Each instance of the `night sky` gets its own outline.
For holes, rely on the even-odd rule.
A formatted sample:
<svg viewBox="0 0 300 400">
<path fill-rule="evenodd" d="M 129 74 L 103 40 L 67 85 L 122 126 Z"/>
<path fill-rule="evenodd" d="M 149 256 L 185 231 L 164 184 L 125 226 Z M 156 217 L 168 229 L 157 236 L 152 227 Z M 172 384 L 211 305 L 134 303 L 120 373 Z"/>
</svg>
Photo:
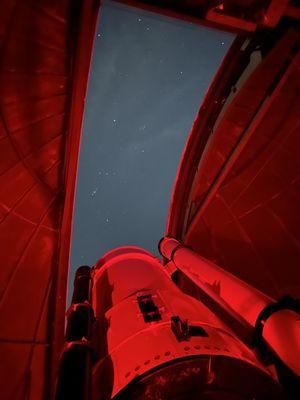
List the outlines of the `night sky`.
<svg viewBox="0 0 300 400">
<path fill-rule="evenodd" d="M 157 254 L 157 242 L 163 236 L 171 193 L 181 153 L 201 101 L 220 63 L 233 39 L 232 35 L 111 2 L 105 1 L 101 11 L 94 51 L 85 111 L 73 229 L 71 261 L 71 280 L 75 267 L 84 264 L 91 265 L 111 248 L 122 245 L 139 245 Z"/>
</svg>

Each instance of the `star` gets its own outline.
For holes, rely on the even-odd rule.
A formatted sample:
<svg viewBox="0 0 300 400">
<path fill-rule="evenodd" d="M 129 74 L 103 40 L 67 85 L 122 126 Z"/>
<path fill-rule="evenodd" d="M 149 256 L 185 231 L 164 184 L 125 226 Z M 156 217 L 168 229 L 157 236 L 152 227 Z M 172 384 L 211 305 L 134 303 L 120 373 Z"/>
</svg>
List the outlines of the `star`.
<svg viewBox="0 0 300 400">
<path fill-rule="evenodd" d="M 95 197 L 96 194 L 99 188 L 98 187 L 92 191 L 91 196 L 91 197 Z"/>
</svg>

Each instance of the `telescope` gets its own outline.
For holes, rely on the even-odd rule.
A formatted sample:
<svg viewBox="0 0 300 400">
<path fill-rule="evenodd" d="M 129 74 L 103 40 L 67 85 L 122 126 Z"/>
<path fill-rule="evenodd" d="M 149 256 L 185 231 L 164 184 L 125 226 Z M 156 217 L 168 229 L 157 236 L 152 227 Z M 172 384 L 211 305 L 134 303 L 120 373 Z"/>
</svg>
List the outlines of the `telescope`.
<svg viewBox="0 0 300 400">
<path fill-rule="evenodd" d="M 159 250 L 167 261 L 164 266 L 158 258 L 139 247 L 121 247 L 108 252 L 93 267 L 83 266 L 76 271 L 72 304 L 68 312 L 65 347 L 60 368 L 56 399 L 116 399 L 120 400 L 181 399 L 287 399 L 281 384 L 286 384 L 286 378 L 282 377 L 283 364 L 290 372 L 290 381 L 299 374 L 299 316 L 297 312 L 298 304 L 288 297 L 276 303 L 260 292 L 192 251 L 174 239 L 165 237 L 160 241 Z M 220 282 L 217 287 L 212 284 L 216 281 Z"/>
<path fill-rule="evenodd" d="M 120 247 L 96 256 L 101 258 L 93 265 L 77 265 L 71 306 L 67 309 L 67 292 L 74 207 L 83 117 L 85 111 L 88 81 L 99 11 L 103 5 L 101 0 L 1 0 L 0 5 L 0 383 L 0 400 L 247 400 L 300 399 L 300 275 L 299 271 L 300 259 L 300 162 L 300 2 L 296 0 L 112 0 L 116 7 L 142 10 L 150 15 L 195 25 L 230 33 L 234 39 L 223 59 L 199 107 L 183 151 L 174 183 L 163 238 L 153 238 L 159 249 L 160 257 L 135 246 Z M 186 109 L 178 105 L 178 116 Z M 162 163 L 168 163 L 167 156 L 161 156 Z M 123 198 L 122 187 L 116 195 Z"/>
</svg>

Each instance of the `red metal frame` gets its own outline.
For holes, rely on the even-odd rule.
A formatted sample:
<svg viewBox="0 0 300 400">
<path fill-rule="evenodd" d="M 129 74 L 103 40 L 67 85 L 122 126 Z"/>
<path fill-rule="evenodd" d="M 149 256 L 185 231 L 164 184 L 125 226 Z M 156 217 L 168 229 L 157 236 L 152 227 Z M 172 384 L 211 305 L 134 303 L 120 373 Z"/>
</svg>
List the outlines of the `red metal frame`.
<svg viewBox="0 0 300 400">
<path fill-rule="evenodd" d="M 0 373 L 1 399 L 22 398 L 37 400 L 51 397 L 55 382 L 59 356 L 64 342 L 66 288 L 68 269 L 74 194 L 84 102 L 99 3 L 93 0 L 83 1 L 64 0 L 59 2 L 29 0 L 25 2 L 4 1 L 0 7 L 1 30 L 0 35 L 1 54 L 0 73 L 1 102 L 0 137 L 1 158 L 0 169 L 1 188 L 0 199 L 1 276 L 0 281 L 1 288 Z"/>
<path fill-rule="evenodd" d="M 74 209 L 76 183 L 83 118 L 83 114 L 87 90 L 88 79 L 90 68 L 97 21 L 98 15 L 99 1 L 92 0 L 82 2 L 81 20 L 79 28 L 78 37 L 76 41 L 76 52 L 73 64 L 74 65 L 72 78 L 73 84 L 70 96 L 70 115 L 67 130 L 68 134 L 66 143 L 65 154 L 65 187 L 66 189 L 60 234 L 58 264 L 60 267 L 60 273 L 58 277 L 56 289 L 53 297 L 55 304 L 54 309 L 63 311 L 66 307 L 66 292 L 69 268 L 70 248 L 72 236 L 72 225 Z M 53 389 L 56 377 L 58 361 L 63 344 L 64 331 L 65 325 L 65 312 L 55 313 L 53 329 L 52 369 L 53 373 L 52 382 Z"/>
<path fill-rule="evenodd" d="M 297 186 L 299 171 L 296 152 L 299 145 L 299 137 L 296 133 L 299 122 L 299 99 L 297 87 L 299 83 L 297 45 L 299 41 L 299 33 L 291 29 L 274 48 L 248 79 L 228 105 L 218 123 L 214 126 L 217 117 L 212 118 L 211 126 L 206 124 L 214 105 L 214 96 L 207 97 L 202 106 L 189 138 L 180 166 L 171 203 L 167 231 L 167 235 L 178 238 L 201 254 L 274 297 L 278 298 L 286 293 L 296 296 L 299 290 L 297 267 L 300 261 L 299 246 L 299 222 L 297 218 Z M 245 132 L 252 132 L 247 145 L 242 139 Z M 215 88 L 220 79 L 220 71 L 211 87 Z M 256 185 L 256 179 L 261 176 L 259 189 Z M 247 219 L 247 226 L 243 227 L 243 218 Z M 244 197 L 240 196 L 241 189 L 245 192 Z M 256 210 L 260 211 L 260 218 L 256 214 Z M 244 148 L 240 147 L 241 142 L 245 144 Z M 199 125 L 200 116 L 204 117 Z M 200 147 L 202 137 L 204 145 Z M 294 112 L 286 113 L 293 108 Z M 241 268 L 246 263 L 248 267 Z M 213 135 L 208 139 L 213 130 Z"/>
</svg>

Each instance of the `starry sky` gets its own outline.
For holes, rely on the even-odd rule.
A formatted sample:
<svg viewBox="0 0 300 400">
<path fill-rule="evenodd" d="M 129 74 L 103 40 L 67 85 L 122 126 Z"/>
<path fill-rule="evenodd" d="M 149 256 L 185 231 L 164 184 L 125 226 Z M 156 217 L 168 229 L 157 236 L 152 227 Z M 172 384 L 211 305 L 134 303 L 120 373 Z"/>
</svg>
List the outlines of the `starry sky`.
<svg viewBox="0 0 300 400">
<path fill-rule="evenodd" d="M 94 51 L 84 118 L 72 240 L 70 280 L 76 267 L 85 264 L 92 265 L 107 251 L 119 245 L 139 245 L 157 255 L 157 244 L 164 232 L 171 193 L 181 153 L 201 101 L 221 61 L 233 40 L 233 35 L 119 4 L 106 0 L 101 10 Z"/>
</svg>

